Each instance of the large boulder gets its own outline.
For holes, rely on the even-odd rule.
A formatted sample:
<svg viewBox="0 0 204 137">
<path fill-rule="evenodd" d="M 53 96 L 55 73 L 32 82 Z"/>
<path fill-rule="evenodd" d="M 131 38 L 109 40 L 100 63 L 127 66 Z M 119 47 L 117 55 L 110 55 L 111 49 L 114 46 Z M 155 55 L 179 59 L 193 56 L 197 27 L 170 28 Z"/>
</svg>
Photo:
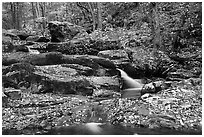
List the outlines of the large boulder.
<svg viewBox="0 0 204 137">
<path fill-rule="evenodd" d="M 100 51 L 98 55 L 98 56 L 102 57 L 107 58 L 113 61 L 117 67 L 122 68 L 126 73 L 127 71 L 128 75 L 134 78 L 155 77 L 166 77 L 168 73 L 168 72 L 172 70 L 174 64 L 175 64 L 166 54 L 161 51 L 157 51 L 155 56 L 154 50 L 146 48 L 141 46 L 137 47 L 134 47 L 130 49 L 131 48 L 126 48 L 123 50 L 110 50 Z"/>
<path fill-rule="evenodd" d="M 85 29 L 81 27 L 68 22 L 51 21 L 48 24 L 48 28 L 50 32 L 51 38 L 51 42 L 63 42 L 71 40 L 71 39 L 79 33 L 86 33 L 86 30 Z"/>
<path fill-rule="evenodd" d="M 54 93 L 71 94 L 91 95 L 92 95 L 93 91 L 93 90 L 89 81 L 85 80 L 87 79 L 82 76 L 79 76 L 79 75 L 75 69 L 67 68 L 68 67 L 63 67 L 60 65 L 54 66 L 50 65 L 52 66 L 43 66 L 37 67 L 37 71 L 34 72 L 34 75 L 35 74 L 41 78 L 40 83 L 38 83 L 38 91 L 34 91 L 37 92 L 45 92 L 43 93 L 50 92 Z"/>
<path fill-rule="evenodd" d="M 30 88 L 35 91 L 31 92 L 38 93 L 44 93 L 49 92 L 56 93 L 69 94 L 92 95 L 94 91 L 105 89 L 106 90 L 119 91 L 119 86 L 118 79 L 111 77 L 105 76 L 94 76 L 94 72 L 96 73 L 95 75 L 97 75 L 98 72 L 89 67 L 76 64 L 69 64 L 53 65 L 41 66 L 37 66 L 36 65 L 34 69 L 28 69 L 33 65 L 26 65 L 24 64 L 24 68 L 19 66 L 23 66 L 23 64 L 17 63 L 19 64 L 12 65 L 12 67 L 8 67 L 3 73 L 4 73 L 6 78 L 9 79 L 14 79 L 16 83 L 17 88 L 25 87 Z M 5 83 L 5 77 L 2 82 Z M 106 73 L 106 70 L 104 70 L 104 73 Z M 12 86 L 8 86 L 6 87 L 10 87 Z"/>
<path fill-rule="evenodd" d="M 113 61 L 116 65 L 116 66 L 121 64 L 125 62 L 130 62 L 130 60 L 126 51 L 119 49 L 121 50 L 104 50 L 99 52 L 98 55 L 100 57 L 107 58 Z"/>
<path fill-rule="evenodd" d="M 69 68 L 68 66 L 64 65 L 51 65 L 47 66 L 38 66 L 36 71 L 33 73 L 41 77 L 41 82 L 40 84 L 41 86 L 38 92 L 50 92 L 68 94 L 70 94 L 91 95 L 98 90 L 101 89 L 116 91 L 119 91 L 119 84 L 117 79 L 110 77 L 106 77 L 100 76 L 102 77 L 92 76 L 84 76 L 81 70 L 77 69 Z"/>
<path fill-rule="evenodd" d="M 33 65 L 48 65 L 61 64 L 62 59 L 61 61 L 63 55 L 61 53 L 55 52 L 46 53 L 40 54 L 32 54 L 20 52 L 14 52 L 16 53 L 3 54 L 2 60 L 2 64 L 6 66 L 16 63 L 22 62 L 29 63 Z"/>
<path fill-rule="evenodd" d="M 115 67 L 114 63 L 110 60 L 105 58 L 95 56 L 87 55 L 65 55 L 59 52 L 53 52 L 38 54 L 31 54 L 19 52 L 15 52 L 17 53 L 3 54 L 2 64 L 6 66 L 9 65 L 16 63 L 22 62 L 29 63 L 33 65 L 40 65 L 38 66 L 47 65 L 66 64 L 77 64 L 95 68 L 99 68 L 101 66 L 106 68 L 110 68 L 114 69 Z"/>
<path fill-rule="evenodd" d="M 3 73 L 4 78 L 3 82 L 4 87 L 10 87 L 19 88 L 23 87 L 27 88 L 31 88 L 31 91 L 38 93 L 42 92 L 44 93 L 48 92 L 68 94 L 72 94 L 91 95 L 99 90 L 119 91 L 119 84 L 117 79 L 111 76 L 116 75 L 116 71 L 110 71 L 115 69 L 115 65 L 108 59 L 100 57 L 88 55 L 64 55 L 60 53 L 56 52 L 50 52 L 37 55 L 26 54 L 22 53 L 5 54 L 3 64 L 8 66 L 4 66 Z"/>
</svg>

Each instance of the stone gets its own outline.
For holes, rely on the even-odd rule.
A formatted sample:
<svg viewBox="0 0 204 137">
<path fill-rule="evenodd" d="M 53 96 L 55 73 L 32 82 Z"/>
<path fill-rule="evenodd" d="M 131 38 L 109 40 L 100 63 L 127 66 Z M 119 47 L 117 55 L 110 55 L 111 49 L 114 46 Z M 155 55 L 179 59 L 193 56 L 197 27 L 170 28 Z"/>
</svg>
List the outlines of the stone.
<svg viewBox="0 0 204 137">
<path fill-rule="evenodd" d="M 120 59 L 129 60 L 128 55 L 124 50 L 103 50 L 105 51 L 100 51 L 97 56 L 110 59 L 111 60 L 116 60 Z"/>
<path fill-rule="evenodd" d="M 19 89 L 5 89 L 5 93 L 10 99 L 17 100 L 22 98 L 21 93 L 22 91 Z"/>
<path fill-rule="evenodd" d="M 71 40 L 75 36 L 79 33 L 83 33 L 87 31 L 83 28 L 83 27 L 75 25 L 71 23 L 67 22 L 51 21 L 48 24 L 48 28 L 50 32 L 51 38 L 51 42 L 63 42 Z"/>
</svg>

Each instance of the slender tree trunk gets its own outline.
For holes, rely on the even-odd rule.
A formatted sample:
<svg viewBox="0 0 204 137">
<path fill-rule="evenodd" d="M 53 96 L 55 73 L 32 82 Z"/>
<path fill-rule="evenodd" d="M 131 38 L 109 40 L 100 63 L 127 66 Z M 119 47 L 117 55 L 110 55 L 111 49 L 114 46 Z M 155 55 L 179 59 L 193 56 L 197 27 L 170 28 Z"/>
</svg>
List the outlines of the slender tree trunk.
<svg viewBox="0 0 204 137">
<path fill-rule="evenodd" d="M 35 7 L 34 2 L 31 2 L 32 7 L 33 21 L 33 25 L 34 29 L 36 29 L 36 25 L 35 20 L 37 17 Z"/>
<path fill-rule="evenodd" d="M 10 2 L 11 11 L 12 23 L 13 28 L 15 29 L 15 19 L 14 6 L 13 2 Z"/>
<path fill-rule="evenodd" d="M 102 30 L 102 17 L 101 12 L 102 14 L 101 6 L 101 2 L 97 2 L 98 12 L 98 29 Z"/>
<path fill-rule="evenodd" d="M 11 11 L 12 23 L 14 29 L 16 29 L 21 30 L 22 28 L 22 4 L 24 3 L 18 2 L 10 2 Z"/>
<path fill-rule="evenodd" d="M 16 16 L 16 3 L 14 2 L 10 2 L 11 9 L 12 23 L 13 29 L 17 29 Z"/>
<path fill-rule="evenodd" d="M 93 25 L 92 23 L 93 27 L 93 32 L 96 28 L 96 21 L 93 9 L 90 2 L 88 2 L 88 4 L 92 17 Z"/>
<path fill-rule="evenodd" d="M 39 6 L 41 10 L 41 14 L 42 16 L 40 17 L 45 17 L 45 9 L 46 5 L 45 7 L 45 2 L 41 2 L 40 4 L 39 2 Z"/>
<path fill-rule="evenodd" d="M 155 23 L 154 24 L 155 28 L 154 26 L 155 30 L 154 42 L 153 43 L 155 48 L 158 48 L 156 47 L 161 48 L 159 49 L 163 51 L 164 49 L 164 47 L 162 45 L 161 41 L 160 28 L 160 21 L 158 15 L 158 11 L 157 4 L 158 6 L 157 2 L 154 8 L 153 7 L 154 21 Z"/>
<path fill-rule="evenodd" d="M 45 12 L 46 8 L 45 10 L 46 6 L 46 3 L 45 2 L 41 2 L 40 1 L 39 6 L 41 10 L 41 14 L 42 16 L 40 17 L 46 17 L 45 13 L 47 12 Z M 46 26 L 46 20 L 44 19 L 43 18 L 40 24 L 42 32 L 43 37 L 44 35 L 44 34 Z"/>
<path fill-rule="evenodd" d="M 22 29 L 22 20 L 23 22 L 22 13 L 22 4 L 24 3 L 20 2 L 17 2 L 17 15 L 16 13 L 17 17 L 17 21 L 16 19 L 17 25 L 17 29 L 20 30 Z"/>
<path fill-rule="evenodd" d="M 36 7 L 35 5 L 36 14 L 36 18 L 39 18 L 40 16 L 39 4 L 40 3 L 36 2 L 35 3 Z"/>
<path fill-rule="evenodd" d="M 39 2 L 35 2 L 33 3 L 34 5 L 35 15 L 35 19 L 37 19 L 41 16 L 40 15 Z M 41 29 L 41 24 L 40 26 L 37 22 L 36 25 L 36 27 L 37 29 Z"/>
<path fill-rule="evenodd" d="M 161 43 L 160 28 L 159 23 L 160 25 L 159 20 L 157 7 L 157 3 L 155 2 L 151 2 L 149 8 L 150 8 L 149 10 L 150 26 L 152 31 L 153 39 L 154 50 L 156 51 L 159 47 L 160 49 L 162 44 Z"/>
</svg>

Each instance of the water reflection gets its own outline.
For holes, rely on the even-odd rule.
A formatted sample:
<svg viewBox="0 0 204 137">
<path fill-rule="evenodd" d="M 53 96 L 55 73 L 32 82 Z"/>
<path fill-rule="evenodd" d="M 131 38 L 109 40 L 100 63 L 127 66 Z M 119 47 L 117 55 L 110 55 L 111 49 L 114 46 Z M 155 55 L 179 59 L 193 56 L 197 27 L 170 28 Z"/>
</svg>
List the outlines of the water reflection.
<svg viewBox="0 0 204 137">
<path fill-rule="evenodd" d="M 36 135 L 36 134 L 45 135 L 132 135 L 136 134 L 141 135 L 202 135 L 202 131 L 180 131 L 164 128 L 154 129 L 150 129 L 142 127 L 130 128 L 132 127 L 124 127 L 120 125 L 114 125 L 99 123 L 87 123 L 85 124 L 78 125 L 63 127 L 56 127 L 50 130 L 40 129 L 36 127 L 36 129 L 32 128 L 28 129 L 23 129 L 25 130 L 18 131 L 14 129 L 7 130 L 3 130 L 2 134 L 5 135 L 23 135 L 21 134 L 27 135 L 31 134 Z"/>
<path fill-rule="evenodd" d="M 155 129 L 151 129 L 140 127 L 134 128 L 128 127 L 124 127 L 120 125 L 116 125 L 104 124 L 93 123 L 91 124 L 86 124 L 73 126 L 67 127 L 62 127 L 53 129 L 45 134 L 49 134 L 68 135 L 108 135 L 132 135 L 136 134 L 141 135 L 185 135 L 189 134 L 194 135 L 201 135 L 202 133 L 201 131 L 195 132 L 197 131 L 179 131 L 165 128 Z"/>
</svg>

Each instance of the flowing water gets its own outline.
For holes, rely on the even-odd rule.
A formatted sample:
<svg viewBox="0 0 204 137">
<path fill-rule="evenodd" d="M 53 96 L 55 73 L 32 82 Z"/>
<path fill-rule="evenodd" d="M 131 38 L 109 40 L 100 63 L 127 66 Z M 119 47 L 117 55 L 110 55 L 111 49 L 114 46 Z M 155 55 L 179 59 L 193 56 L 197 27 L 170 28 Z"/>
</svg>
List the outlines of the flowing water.
<svg viewBox="0 0 204 137">
<path fill-rule="evenodd" d="M 115 126 L 107 124 L 101 125 L 100 125 L 96 127 L 94 125 L 87 128 L 84 124 L 82 125 L 72 126 L 56 128 L 50 130 L 36 129 L 25 129 L 21 131 L 14 130 L 14 129 L 3 131 L 2 135 L 16 135 L 29 134 L 48 135 L 202 135 L 202 132 L 200 131 L 179 131 L 165 128 L 155 129 L 151 129 L 139 127 L 135 128 L 125 127 L 119 125 Z"/>
</svg>

